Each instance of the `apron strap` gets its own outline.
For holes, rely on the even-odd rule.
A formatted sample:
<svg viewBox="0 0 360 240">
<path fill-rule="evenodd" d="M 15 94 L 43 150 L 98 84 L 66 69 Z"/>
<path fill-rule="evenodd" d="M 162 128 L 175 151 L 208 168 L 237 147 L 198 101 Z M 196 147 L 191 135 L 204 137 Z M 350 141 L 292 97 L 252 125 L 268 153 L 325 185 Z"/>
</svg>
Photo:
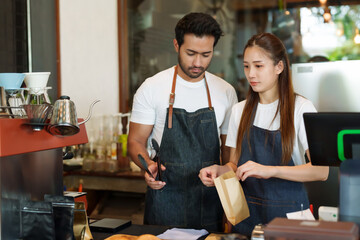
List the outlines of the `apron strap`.
<svg viewBox="0 0 360 240">
<path fill-rule="evenodd" d="M 205 73 L 204 76 L 205 84 L 207 92 L 208 100 L 209 109 L 212 110 L 213 110 L 213 109 L 211 101 L 210 93 L 206 78 Z"/>
<path fill-rule="evenodd" d="M 178 70 L 178 65 L 176 65 L 175 68 L 173 78 L 172 87 L 171 92 L 169 98 L 169 102 L 168 121 L 168 128 L 171 129 L 172 127 L 172 119 L 173 107 L 175 99 L 175 91 L 176 81 Z M 209 109 L 212 110 L 213 110 L 212 104 L 211 101 L 210 93 L 206 78 L 205 74 L 204 73 L 204 77 L 207 94 L 208 100 Z"/>
<path fill-rule="evenodd" d="M 173 78 L 172 87 L 171 92 L 169 98 L 169 104 L 168 121 L 168 128 L 171 129 L 172 127 L 172 119 L 173 107 L 175 99 L 175 91 L 176 81 L 178 70 L 178 65 L 176 65 L 175 68 Z"/>
</svg>

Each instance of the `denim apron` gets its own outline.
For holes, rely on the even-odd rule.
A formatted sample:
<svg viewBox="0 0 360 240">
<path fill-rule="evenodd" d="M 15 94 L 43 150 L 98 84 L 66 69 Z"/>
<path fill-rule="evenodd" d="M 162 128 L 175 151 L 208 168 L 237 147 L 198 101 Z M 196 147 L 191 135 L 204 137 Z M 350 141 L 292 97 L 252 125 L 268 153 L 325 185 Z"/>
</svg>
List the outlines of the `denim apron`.
<svg viewBox="0 0 360 240">
<path fill-rule="evenodd" d="M 306 190 L 303 183 L 285 180 L 277 178 L 259 179 L 253 177 L 249 177 L 245 181 L 241 183 L 249 207 L 250 217 L 233 227 L 232 232 L 238 232 L 244 235 L 251 236 L 252 231 L 257 224 L 266 224 L 276 217 L 282 217 L 286 218 L 286 213 L 301 210 L 301 205 L 305 209 L 309 208 L 309 203 Z M 250 138 L 251 150 L 249 150 L 248 140 L 245 133 L 242 143 L 242 152 L 237 166 L 239 166 L 250 160 L 263 165 L 279 166 L 281 163 L 282 150 L 281 143 L 281 130 L 271 131 L 257 127 L 253 125 L 250 129 Z M 292 158 L 287 165 L 294 166 Z"/>
<path fill-rule="evenodd" d="M 208 187 L 204 186 L 198 176 L 200 169 L 211 165 L 220 163 L 220 150 L 215 113 L 212 107 L 208 87 L 205 78 L 205 82 L 208 95 L 209 107 L 200 109 L 194 112 L 189 113 L 183 109 L 171 108 L 172 116 L 169 115 L 170 107 L 167 110 L 167 115 L 159 153 L 161 163 L 167 168 L 162 174 L 163 180 L 167 184 L 160 190 L 153 190 L 148 186 L 145 203 L 145 211 L 144 224 L 163 225 L 173 227 L 177 227 L 201 229 L 206 229 L 209 231 L 220 231 L 221 227 L 223 212 L 215 187 Z M 174 74 L 172 94 L 175 94 L 175 89 L 177 73 L 177 65 Z M 171 120 L 169 125 L 169 116 Z"/>
</svg>

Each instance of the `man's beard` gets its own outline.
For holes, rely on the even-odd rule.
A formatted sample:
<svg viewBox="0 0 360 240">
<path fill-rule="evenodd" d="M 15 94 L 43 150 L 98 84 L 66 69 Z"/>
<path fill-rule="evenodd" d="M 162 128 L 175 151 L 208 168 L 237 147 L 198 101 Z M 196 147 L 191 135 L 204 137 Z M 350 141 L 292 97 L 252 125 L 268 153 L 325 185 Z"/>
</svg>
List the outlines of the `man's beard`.
<svg viewBox="0 0 360 240">
<path fill-rule="evenodd" d="M 199 77 L 206 71 L 209 66 L 210 65 L 206 66 L 206 68 L 202 67 L 189 67 L 187 70 L 186 67 L 183 63 L 181 59 L 180 55 L 178 55 L 178 59 L 179 65 L 183 72 L 189 77 L 195 79 Z M 193 74 L 189 71 L 194 68 L 195 68 L 202 70 L 199 73 Z"/>
</svg>

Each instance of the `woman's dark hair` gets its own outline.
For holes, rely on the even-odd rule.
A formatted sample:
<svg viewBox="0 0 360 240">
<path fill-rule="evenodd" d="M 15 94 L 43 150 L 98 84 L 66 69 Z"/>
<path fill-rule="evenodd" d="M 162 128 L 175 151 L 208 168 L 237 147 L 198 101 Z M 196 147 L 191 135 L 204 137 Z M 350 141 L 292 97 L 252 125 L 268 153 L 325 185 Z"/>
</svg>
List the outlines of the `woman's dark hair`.
<svg viewBox="0 0 360 240">
<path fill-rule="evenodd" d="M 180 19 L 175 28 L 175 37 L 179 46 L 180 47 L 184 42 L 184 35 L 189 33 L 193 34 L 198 37 L 207 36 L 214 36 L 215 40 L 214 43 L 214 47 L 215 47 L 219 39 L 223 34 L 219 24 L 213 17 L 208 14 L 204 13 L 194 12 L 195 13 L 190 13 L 186 15 L 181 19 Z"/>
<path fill-rule="evenodd" d="M 274 119 L 279 112 L 280 114 L 280 125 L 282 148 L 282 164 L 286 165 L 290 161 L 293 150 L 294 141 L 295 137 L 294 118 L 295 99 L 296 95 L 294 92 L 293 85 L 290 76 L 290 67 L 288 58 L 285 47 L 279 38 L 270 33 L 263 33 L 252 36 L 247 43 L 244 49 L 244 54 L 247 48 L 256 46 L 260 48 L 273 60 L 273 64 L 276 65 L 282 61 L 283 65 L 283 71 L 279 74 L 278 83 L 279 101 L 276 113 L 275 114 Z M 253 91 L 250 86 L 246 99 L 246 102 L 241 119 L 238 132 L 236 156 L 240 158 L 241 150 L 241 144 L 246 133 L 249 142 L 249 130 L 251 126 L 253 111 L 259 101 L 259 94 Z"/>
</svg>

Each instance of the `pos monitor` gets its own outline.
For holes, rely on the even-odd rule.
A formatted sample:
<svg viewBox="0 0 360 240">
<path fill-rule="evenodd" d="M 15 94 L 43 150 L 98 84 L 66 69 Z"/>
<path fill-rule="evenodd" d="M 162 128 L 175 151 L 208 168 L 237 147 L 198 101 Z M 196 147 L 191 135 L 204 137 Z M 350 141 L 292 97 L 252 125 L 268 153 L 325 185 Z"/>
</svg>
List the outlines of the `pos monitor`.
<svg viewBox="0 0 360 240">
<path fill-rule="evenodd" d="M 317 113 L 303 113 L 304 121 L 312 165 L 333 166 L 338 166 L 347 159 L 360 159 L 360 113 L 342 112 L 321 112 Z"/>
<path fill-rule="evenodd" d="M 340 181 L 339 204 L 339 216 L 341 221 L 348 221 L 357 223 L 360 227 L 360 208 L 358 203 L 360 198 L 360 113 L 321 112 L 319 113 L 305 113 L 303 114 L 311 161 L 313 165 L 332 166 L 340 166 Z"/>
</svg>

